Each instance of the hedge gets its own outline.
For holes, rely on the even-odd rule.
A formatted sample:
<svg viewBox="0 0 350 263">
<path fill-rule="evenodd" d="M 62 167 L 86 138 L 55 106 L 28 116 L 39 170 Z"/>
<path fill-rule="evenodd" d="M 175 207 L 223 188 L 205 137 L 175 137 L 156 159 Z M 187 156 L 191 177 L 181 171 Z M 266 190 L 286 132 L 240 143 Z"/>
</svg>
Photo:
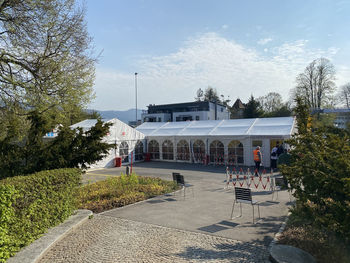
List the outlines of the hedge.
<svg viewBox="0 0 350 263">
<path fill-rule="evenodd" d="M 58 169 L 39 172 L 31 175 L 8 178 L 0 180 L 0 262 L 5 262 L 7 258 L 14 255 L 20 249 L 38 238 L 50 228 L 59 224 L 69 217 L 76 208 L 76 199 L 75 194 L 81 180 L 81 169 Z"/>
</svg>

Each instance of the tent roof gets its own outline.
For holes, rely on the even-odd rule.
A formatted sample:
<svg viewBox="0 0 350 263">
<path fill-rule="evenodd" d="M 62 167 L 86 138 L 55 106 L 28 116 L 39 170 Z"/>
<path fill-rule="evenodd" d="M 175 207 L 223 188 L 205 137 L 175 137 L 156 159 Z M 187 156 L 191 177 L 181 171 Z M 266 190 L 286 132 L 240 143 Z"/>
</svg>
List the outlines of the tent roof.
<svg viewBox="0 0 350 263">
<path fill-rule="evenodd" d="M 149 137 L 164 136 L 290 136 L 293 132 L 295 124 L 295 120 L 294 117 L 278 117 L 274 118 L 265 118 L 243 119 L 221 120 L 198 121 L 178 122 L 146 122 L 135 129 Z"/>
<path fill-rule="evenodd" d="M 123 122 L 116 118 L 112 118 L 114 119 L 103 119 L 102 121 L 105 123 L 111 123 L 113 124 L 110 128 L 109 132 L 106 137 L 106 141 L 113 142 L 117 140 L 127 140 L 131 141 L 143 139 L 146 136 L 140 132 Z M 85 120 L 70 126 L 71 128 L 75 128 L 79 127 L 83 129 L 83 131 L 87 131 L 88 130 L 97 123 L 97 119 L 87 119 Z"/>
</svg>

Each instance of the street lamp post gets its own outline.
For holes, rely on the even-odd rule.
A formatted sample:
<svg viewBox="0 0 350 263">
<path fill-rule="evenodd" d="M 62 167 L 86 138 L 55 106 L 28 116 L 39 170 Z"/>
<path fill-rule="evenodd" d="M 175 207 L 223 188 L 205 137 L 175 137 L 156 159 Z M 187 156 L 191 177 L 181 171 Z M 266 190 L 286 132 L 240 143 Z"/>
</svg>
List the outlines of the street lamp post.
<svg viewBox="0 0 350 263">
<path fill-rule="evenodd" d="M 135 72 L 135 96 L 136 110 L 135 117 L 136 117 L 135 121 L 135 125 L 137 125 L 137 74 L 139 73 Z"/>
</svg>

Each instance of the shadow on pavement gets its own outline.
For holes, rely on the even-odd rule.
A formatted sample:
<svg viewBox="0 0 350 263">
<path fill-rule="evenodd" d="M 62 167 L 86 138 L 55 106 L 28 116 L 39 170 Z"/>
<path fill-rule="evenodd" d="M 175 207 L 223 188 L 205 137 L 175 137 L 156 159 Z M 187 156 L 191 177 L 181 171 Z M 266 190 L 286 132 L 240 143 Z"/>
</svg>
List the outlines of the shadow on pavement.
<svg viewBox="0 0 350 263">
<path fill-rule="evenodd" d="M 177 256 L 182 258 L 187 261 L 197 260 L 205 262 L 209 261 L 218 260 L 224 260 L 230 262 L 268 262 L 268 254 L 265 247 L 261 246 L 254 242 L 243 242 L 245 243 L 238 242 L 234 244 L 227 242 L 223 242 L 215 245 L 212 249 L 208 249 L 200 248 L 192 246 L 188 246 L 184 252 L 176 254 Z"/>
</svg>

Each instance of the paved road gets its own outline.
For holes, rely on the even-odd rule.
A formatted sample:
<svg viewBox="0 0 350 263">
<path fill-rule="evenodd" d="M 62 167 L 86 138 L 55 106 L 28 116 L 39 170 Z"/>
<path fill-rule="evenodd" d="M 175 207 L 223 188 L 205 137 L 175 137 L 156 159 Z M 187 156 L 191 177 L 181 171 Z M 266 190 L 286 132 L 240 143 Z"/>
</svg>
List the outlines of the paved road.
<svg viewBox="0 0 350 263">
<path fill-rule="evenodd" d="M 277 200 L 272 201 L 270 193 L 259 186 L 255 192 L 253 198 L 262 202 L 260 207 L 261 219 L 253 225 L 252 218 L 252 207 L 248 205 L 242 205 L 242 217 L 230 219 L 233 197 L 233 188 L 224 189 L 224 183 L 225 175 L 223 167 L 209 167 L 187 164 L 165 163 L 150 162 L 137 164 L 134 171 L 140 175 L 147 176 L 155 176 L 171 180 L 171 172 L 180 172 L 190 184 L 194 185 L 194 194 L 187 188 L 185 199 L 180 191 L 175 195 L 162 196 L 122 208 L 111 210 L 98 215 L 72 232 L 55 246 L 40 262 L 179 262 L 268 262 L 267 246 L 270 242 L 284 220 L 288 211 L 289 195 L 285 192 L 280 192 Z M 116 176 L 125 171 L 124 167 L 91 171 L 84 175 L 84 182 L 100 180 L 112 176 Z M 237 207 L 235 215 L 240 211 Z"/>
</svg>

